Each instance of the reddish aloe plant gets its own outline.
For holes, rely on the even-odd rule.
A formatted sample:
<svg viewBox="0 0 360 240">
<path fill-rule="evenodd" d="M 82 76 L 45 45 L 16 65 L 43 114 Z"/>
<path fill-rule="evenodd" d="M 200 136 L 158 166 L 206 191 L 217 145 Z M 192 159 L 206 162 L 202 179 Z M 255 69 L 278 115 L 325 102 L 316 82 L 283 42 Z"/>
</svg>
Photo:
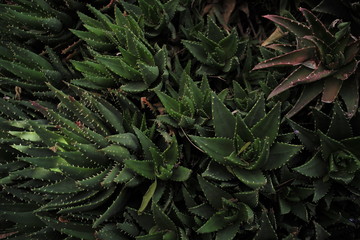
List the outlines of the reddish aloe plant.
<svg viewBox="0 0 360 240">
<path fill-rule="evenodd" d="M 276 43 L 265 46 L 283 52 L 283 54 L 273 58 L 264 61 L 256 65 L 253 70 L 261 69 L 280 66 L 297 66 L 295 70 L 291 73 L 269 94 L 268 99 L 269 99 L 287 90 L 300 84 L 307 84 L 297 102 L 287 115 L 288 118 L 294 115 L 321 93 L 322 93 L 321 101 L 325 103 L 332 103 L 340 94 L 346 105 L 349 118 L 354 115 L 358 107 L 359 98 L 358 75 L 354 74 L 358 65 L 357 57 L 360 49 L 360 39 L 356 38 L 350 34 L 350 27 L 349 23 L 341 23 L 337 25 L 337 30 L 332 32 L 311 12 L 304 8 L 299 8 L 306 20 L 306 24 L 289 18 L 275 15 L 268 15 L 264 16 L 282 28 L 295 35 L 297 42 L 296 46 L 289 47 L 289 45 Z"/>
</svg>

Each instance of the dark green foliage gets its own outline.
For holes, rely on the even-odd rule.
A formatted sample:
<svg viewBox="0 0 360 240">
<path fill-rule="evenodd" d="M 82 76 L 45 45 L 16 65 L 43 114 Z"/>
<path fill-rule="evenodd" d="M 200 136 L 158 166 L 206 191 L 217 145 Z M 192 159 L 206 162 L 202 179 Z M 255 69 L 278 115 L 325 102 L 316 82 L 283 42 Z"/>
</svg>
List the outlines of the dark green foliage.
<svg viewBox="0 0 360 240">
<path fill-rule="evenodd" d="M 182 42 L 189 51 L 202 65 L 197 71 L 198 74 L 212 75 L 222 73 L 227 73 L 236 69 L 239 64 L 239 58 L 243 53 L 245 49 L 246 43 L 245 41 L 241 42 L 240 43 L 238 35 L 235 29 L 230 34 L 224 34 L 223 30 L 218 26 L 215 23 L 210 17 L 208 23 L 206 27 L 205 34 L 200 32 L 194 36 L 200 41 L 195 41 L 183 40 Z"/>
<path fill-rule="evenodd" d="M 211 240 L 252 239 L 359 239 L 360 153 L 360 131 L 358 73 L 357 67 L 359 43 L 356 31 L 350 32 L 358 23 L 357 4 L 343 0 L 337 4 L 339 12 L 334 12 L 329 1 L 214 1 L 163 0 L 97 1 L 87 4 L 73 0 L 14 0 L 1 3 L 0 94 L 0 239 L 64 239 L 109 240 L 113 239 L 164 240 L 207 239 Z M 275 71 L 250 71 L 277 65 L 297 65 L 290 74 L 286 68 Z M 263 14 L 281 14 L 266 16 L 279 26 L 272 35 L 266 22 L 258 22 Z M 293 20 L 299 6 L 307 24 Z M 297 82 L 306 83 L 302 92 L 293 87 Z M 328 16 L 336 15 L 352 24 L 338 21 Z M 323 91 L 322 102 L 311 101 Z M 266 39 L 263 44 L 277 52 L 258 46 L 262 39 Z M 351 15 L 343 16 L 344 9 L 351 9 Z M 283 34 L 284 29 L 296 36 Z"/>
</svg>

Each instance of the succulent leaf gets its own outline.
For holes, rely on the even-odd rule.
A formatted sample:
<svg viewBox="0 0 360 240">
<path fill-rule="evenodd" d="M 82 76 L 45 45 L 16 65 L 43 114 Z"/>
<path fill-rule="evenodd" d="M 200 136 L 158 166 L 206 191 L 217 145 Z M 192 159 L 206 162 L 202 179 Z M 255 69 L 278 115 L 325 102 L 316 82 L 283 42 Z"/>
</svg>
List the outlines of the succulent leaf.
<svg viewBox="0 0 360 240">
<path fill-rule="evenodd" d="M 230 194 L 209 182 L 199 175 L 198 174 L 197 178 L 200 186 L 210 204 L 215 208 L 218 209 L 222 208 L 222 198 L 229 199 L 233 197 Z"/>
<path fill-rule="evenodd" d="M 154 219 L 157 225 L 160 229 L 167 230 L 171 230 L 175 232 L 177 232 L 177 229 L 175 224 L 164 212 L 157 204 L 153 203 L 152 206 L 152 210 L 154 215 Z"/>
<path fill-rule="evenodd" d="M 313 223 L 314 223 L 316 235 L 316 239 L 319 240 L 326 239 L 332 235 L 324 229 L 320 224 L 314 221 Z"/>
<path fill-rule="evenodd" d="M 313 35 L 317 36 L 318 38 L 323 40 L 329 45 L 330 45 L 335 41 L 335 37 L 333 35 L 317 17 L 311 12 L 307 9 L 303 8 L 298 9 L 300 10 L 306 19 L 308 24 L 310 27 Z"/>
<path fill-rule="evenodd" d="M 149 179 L 154 180 L 155 178 L 154 165 L 153 161 L 139 160 L 125 159 L 127 160 L 124 160 L 125 163 L 128 168 L 134 171 L 140 175 Z"/>
<path fill-rule="evenodd" d="M 253 127 L 260 119 L 264 118 L 266 114 L 265 109 L 265 102 L 264 97 L 259 97 L 256 102 L 245 117 L 244 120 L 244 121 L 249 128 Z"/>
<path fill-rule="evenodd" d="M 15 239 L 163 239 L 167 240 L 190 239 L 246 239 L 343 238 L 354 239 L 359 226 L 360 165 L 359 84 L 358 64 L 359 44 L 357 24 L 359 4 L 350 4 L 345 1 L 323 0 L 314 10 L 323 12 L 320 16 L 300 7 L 304 22 L 297 21 L 291 14 L 293 5 L 281 0 L 280 9 L 281 16 L 270 15 L 264 16 L 277 25 L 277 30 L 258 48 L 259 38 L 270 31 L 262 25 L 255 25 L 259 12 L 278 12 L 270 3 L 227 1 L 190 1 L 168 0 L 110 1 L 98 0 L 86 5 L 77 0 L 58 2 L 50 0 L 10 0 L 0 4 L 0 80 L 0 238 Z M 329 25 L 327 21 L 334 18 L 327 13 L 341 16 Z M 321 92 L 325 101 L 333 104 L 326 104 L 317 98 Z M 270 71 L 264 71 L 273 66 L 284 66 Z M 266 59 L 258 65 L 253 61 Z"/>
<path fill-rule="evenodd" d="M 220 212 L 219 212 L 214 215 L 202 226 L 196 231 L 199 233 L 209 233 L 221 230 L 222 229 L 226 226 L 227 223 L 224 220 L 224 213 Z"/>
<path fill-rule="evenodd" d="M 267 183 L 267 179 L 266 178 L 260 170 L 249 170 L 237 168 L 233 168 L 232 171 L 237 178 L 246 185 L 250 187 L 251 188 L 255 189 L 259 188 L 263 186 Z"/>
<path fill-rule="evenodd" d="M 123 209 L 125 207 L 128 196 L 126 188 L 123 188 L 116 198 L 112 203 L 108 209 L 94 222 L 92 227 L 94 228 L 98 227 L 101 223 L 105 221 L 112 216 L 113 216 Z"/>
<path fill-rule="evenodd" d="M 309 103 L 313 100 L 322 92 L 323 88 L 322 84 L 319 82 L 315 82 L 312 84 L 306 85 L 303 90 L 299 98 L 292 108 L 286 115 L 287 118 L 290 118 L 300 111 Z"/>
<path fill-rule="evenodd" d="M 264 17 L 285 28 L 299 37 L 303 37 L 307 35 L 311 35 L 311 31 L 309 27 L 297 21 L 293 20 L 289 18 L 279 16 L 275 15 L 265 15 Z"/>
<path fill-rule="evenodd" d="M 217 137 L 220 137 L 231 138 L 234 136 L 235 122 L 235 118 L 225 105 L 221 102 L 219 98 L 214 94 L 212 96 L 212 109 L 214 121 L 215 133 Z"/>
<path fill-rule="evenodd" d="M 329 103 L 333 102 L 336 98 L 340 90 L 342 85 L 342 81 L 332 77 L 331 78 L 327 78 L 324 82 L 324 87 L 322 95 L 321 101 L 325 103 Z"/>
<path fill-rule="evenodd" d="M 302 148 L 302 146 L 286 144 L 287 143 L 275 143 L 272 147 L 267 161 L 263 167 L 264 170 L 271 170 L 280 168 L 282 166 L 288 162 L 291 158 L 293 156 L 299 152 Z"/>
<path fill-rule="evenodd" d="M 266 212 L 267 211 L 263 211 L 261 217 L 261 222 L 260 229 L 255 236 L 254 239 L 258 240 L 269 239 L 278 239 L 273 226 L 272 225 Z"/>
<path fill-rule="evenodd" d="M 324 173 L 325 175 L 327 169 L 326 168 L 325 162 L 322 159 L 319 153 L 318 153 L 312 157 L 309 161 L 302 165 L 298 167 L 294 168 L 294 170 L 306 176 L 315 178 L 324 176 Z"/>
<path fill-rule="evenodd" d="M 295 66 L 299 65 L 315 56 L 315 48 L 313 47 L 306 47 L 308 48 L 304 48 L 287 53 L 284 54 L 270 59 L 268 59 L 256 65 L 252 70 L 256 70 L 270 67 L 285 66 L 289 65 L 291 66 Z"/>
</svg>

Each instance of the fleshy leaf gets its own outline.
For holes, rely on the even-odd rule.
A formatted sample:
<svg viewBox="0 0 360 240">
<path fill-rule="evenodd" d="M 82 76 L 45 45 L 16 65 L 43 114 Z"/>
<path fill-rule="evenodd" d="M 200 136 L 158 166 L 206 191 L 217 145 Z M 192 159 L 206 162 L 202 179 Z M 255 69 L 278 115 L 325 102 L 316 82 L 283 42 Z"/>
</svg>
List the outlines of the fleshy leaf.
<svg viewBox="0 0 360 240">
<path fill-rule="evenodd" d="M 153 203 L 152 206 L 152 208 L 154 219 L 157 225 L 160 229 L 167 230 L 171 230 L 177 232 L 177 229 L 175 224 L 163 211 L 157 204 Z"/>
<path fill-rule="evenodd" d="M 63 180 L 53 184 L 43 187 L 34 189 L 33 191 L 37 192 L 50 193 L 54 193 L 52 194 L 58 193 L 56 194 L 73 193 L 79 192 L 82 190 L 76 185 L 75 181 L 69 178 L 67 178 Z"/>
<path fill-rule="evenodd" d="M 82 239 L 90 240 L 94 240 L 95 239 L 94 234 L 95 231 L 91 228 L 91 225 L 79 223 L 65 222 L 61 222 L 56 219 L 46 216 L 39 216 L 41 221 L 42 221 L 47 225 L 57 230 L 70 236 Z"/>
<path fill-rule="evenodd" d="M 313 221 L 315 228 L 316 236 L 316 240 L 323 240 L 327 239 L 332 235 L 318 223 L 314 221 Z"/>
<path fill-rule="evenodd" d="M 235 124 L 235 118 L 225 105 L 224 105 L 216 95 L 217 94 L 213 94 L 212 97 L 212 112 L 214 120 L 214 123 L 215 133 L 217 137 L 224 137 L 231 138 L 234 136 Z"/>
<path fill-rule="evenodd" d="M 110 145 L 107 147 L 100 150 L 106 153 L 105 154 L 116 161 L 121 163 L 126 159 L 130 157 L 130 152 L 124 147 L 117 145 Z"/>
<path fill-rule="evenodd" d="M 254 138 L 253 134 L 240 115 L 236 115 L 236 119 L 235 134 L 237 134 L 243 141 L 247 142 L 251 142 L 255 139 Z"/>
<path fill-rule="evenodd" d="M 295 86 L 295 83 L 299 82 L 304 79 L 311 74 L 312 71 L 310 69 L 303 66 L 301 66 L 295 70 L 285 79 L 271 92 L 267 98 L 268 99 L 269 99 L 291 88 Z"/>
<path fill-rule="evenodd" d="M 199 233 L 209 233 L 217 231 L 223 229 L 227 224 L 225 220 L 224 222 L 224 217 L 222 212 L 217 212 L 219 213 L 216 213 L 202 226 L 196 231 Z"/>
<path fill-rule="evenodd" d="M 127 191 L 127 188 L 123 188 L 116 198 L 107 209 L 93 224 L 93 228 L 95 228 L 99 226 L 102 223 L 107 220 L 111 217 L 117 214 L 123 210 L 129 197 L 129 195 Z"/>
<path fill-rule="evenodd" d="M 149 187 L 147 191 L 146 192 L 143 197 L 142 202 L 138 210 L 138 214 L 141 214 L 146 208 L 148 204 L 151 200 L 154 194 L 157 187 L 157 181 L 155 180 Z"/>
<path fill-rule="evenodd" d="M 333 108 L 333 112 L 331 121 L 327 134 L 327 136 L 334 139 L 339 140 L 351 137 L 352 135 L 352 130 L 348 120 L 347 119 L 338 102 L 336 102 Z M 341 128 L 338 127 L 341 126 Z"/>
<path fill-rule="evenodd" d="M 119 134 L 111 135 L 107 137 L 107 139 L 113 142 L 121 145 L 134 151 L 136 151 L 140 146 L 139 142 L 135 135 L 131 133 L 121 133 Z"/>
<path fill-rule="evenodd" d="M 318 144 L 318 139 L 315 133 L 315 132 L 312 131 L 303 127 L 295 122 L 289 119 L 286 121 L 288 121 L 293 130 L 295 134 L 300 140 L 305 147 L 310 150 L 315 150 L 315 149 Z"/>
<path fill-rule="evenodd" d="M 265 109 L 265 100 L 263 96 L 260 96 L 254 105 L 245 117 L 244 120 L 244 121 L 249 128 L 253 127 L 253 126 L 263 118 L 264 118 L 266 114 Z"/>
<path fill-rule="evenodd" d="M 271 148 L 268 160 L 264 166 L 263 167 L 264 170 L 273 170 L 279 168 L 285 164 L 287 162 L 296 154 L 302 149 L 302 146 L 283 143 L 275 143 Z"/>
<path fill-rule="evenodd" d="M 357 158 L 360 159 L 360 147 L 359 149 L 360 143 L 360 137 L 358 136 L 359 137 L 355 137 L 342 140 L 341 143 L 343 143 L 346 147 L 347 151 L 348 150 L 355 155 L 356 155 Z"/>
<path fill-rule="evenodd" d="M 234 239 L 239 229 L 239 227 L 240 223 L 236 223 L 238 222 L 232 224 L 217 232 L 215 240 L 219 240 L 230 239 L 228 240 Z"/>
<path fill-rule="evenodd" d="M 333 43 L 335 41 L 335 37 L 334 36 L 314 14 L 308 10 L 304 8 L 299 8 L 299 9 L 305 17 L 311 29 L 313 35 L 317 36 L 320 40 L 321 39 L 329 45 Z"/>
<path fill-rule="evenodd" d="M 235 197 L 240 201 L 244 203 L 253 208 L 255 208 L 259 203 L 259 191 L 257 190 L 253 190 L 251 191 L 242 191 L 234 194 Z"/>
<path fill-rule="evenodd" d="M 268 136 L 270 144 L 271 145 L 277 136 L 280 124 L 281 103 L 277 103 L 269 113 L 254 126 L 251 129 L 251 131 L 256 139 L 257 138 L 263 139 Z"/>
<path fill-rule="evenodd" d="M 308 35 L 311 35 L 311 31 L 310 28 L 303 24 L 297 21 L 293 20 L 289 18 L 279 16 L 275 15 L 265 15 L 264 17 L 268 19 L 285 28 L 296 35 L 296 36 L 301 37 Z"/>
<path fill-rule="evenodd" d="M 278 239 L 275 231 L 269 219 L 267 212 L 264 209 L 261 216 L 261 218 L 260 227 L 254 238 L 254 240 L 276 240 Z"/>
<path fill-rule="evenodd" d="M 204 49 L 200 43 L 192 41 L 184 40 L 182 42 L 185 46 L 196 59 L 203 63 L 207 63 L 207 55 Z"/>
<path fill-rule="evenodd" d="M 328 192 L 331 186 L 331 183 L 329 182 L 324 182 L 324 181 L 320 179 L 320 180 L 314 182 L 314 194 L 313 201 L 316 202 L 323 198 Z"/>
<path fill-rule="evenodd" d="M 324 87 L 322 96 L 321 101 L 325 103 L 332 103 L 336 98 L 341 88 L 343 81 L 335 78 L 333 77 L 328 77 L 330 78 L 326 78 L 324 82 Z"/>
<path fill-rule="evenodd" d="M 140 175 L 149 179 L 153 180 L 155 179 L 154 164 L 152 161 L 139 160 L 126 159 L 124 162 L 126 166 L 134 171 Z"/>
<path fill-rule="evenodd" d="M 328 158 L 331 154 L 331 153 L 344 149 L 344 147 L 342 143 L 330 137 L 318 130 L 318 134 L 320 139 L 322 156 L 324 159 L 328 159 Z"/>
<path fill-rule="evenodd" d="M 150 151 L 150 148 L 156 148 L 155 144 L 139 129 L 134 126 L 133 128 L 134 128 L 135 133 L 139 140 L 140 144 L 141 144 L 145 159 L 152 159 L 152 155 Z"/>
<path fill-rule="evenodd" d="M 318 151 L 309 161 L 308 161 L 304 164 L 298 167 L 292 169 L 306 176 L 310 177 L 314 177 L 314 178 L 318 177 L 322 177 L 327 171 L 327 167 L 324 161 L 322 160 L 320 155 Z"/>
<path fill-rule="evenodd" d="M 293 107 L 286 115 L 287 118 L 290 118 L 296 114 L 300 111 L 309 103 L 313 100 L 322 92 L 323 88 L 323 83 L 321 82 L 314 82 L 316 83 L 306 85 L 303 90 L 300 96 L 297 101 Z"/>
<path fill-rule="evenodd" d="M 182 182 L 188 180 L 192 172 L 192 170 L 184 167 L 182 166 L 178 166 L 173 169 L 173 175 L 171 176 L 171 180 L 174 181 Z"/>
<path fill-rule="evenodd" d="M 347 113 L 346 113 L 348 118 L 352 118 L 355 114 L 358 108 L 359 104 L 359 81 L 355 78 L 357 77 L 352 77 L 343 82 L 341 89 L 339 93 L 345 104 L 347 109 Z"/>
<path fill-rule="evenodd" d="M 263 174 L 260 170 L 249 170 L 238 168 L 233 168 L 232 171 L 236 177 L 246 185 L 254 189 L 260 188 L 260 187 L 264 186 L 267 182 L 267 180 Z"/>
<path fill-rule="evenodd" d="M 202 150 L 216 161 L 221 164 L 225 164 L 224 156 L 225 157 L 226 157 L 230 155 L 234 150 L 233 148 L 233 144 L 232 140 L 225 138 L 211 138 L 196 136 L 190 136 L 190 137 Z"/>
<path fill-rule="evenodd" d="M 313 58 L 315 55 L 315 48 L 313 47 L 309 47 L 305 48 L 299 49 L 270 59 L 268 59 L 256 65 L 252 70 L 256 70 L 270 67 L 285 66 L 296 66 L 301 64 L 307 60 Z"/>
<path fill-rule="evenodd" d="M 225 191 L 221 189 L 217 186 L 209 182 L 199 175 L 197 175 L 198 181 L 202 190 L 204 193 L 207 199 L 212 206 L 217 209 L 221 209 L 222 207 L 222 198 L 229 199 L 233 198 L 232 197 L 230 194 Z"/>
</svg>

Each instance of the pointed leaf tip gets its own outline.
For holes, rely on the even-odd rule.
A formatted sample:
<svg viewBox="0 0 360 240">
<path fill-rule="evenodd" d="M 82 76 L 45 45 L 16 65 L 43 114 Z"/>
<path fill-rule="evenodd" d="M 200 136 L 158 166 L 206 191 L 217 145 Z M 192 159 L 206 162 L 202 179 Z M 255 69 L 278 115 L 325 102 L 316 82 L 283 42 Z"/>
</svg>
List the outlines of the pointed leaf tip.
<svg viewBox="0 0 360 240">
<path fill-rule="evenodd" d="M 298 37 L 302 37 L 307 35 L 311 35 L 311 31 L 309 27 L 299 22 L 292 19 L 276 15 L 265 15 L 264 18 L 268 19 L 277 24 L 285 28 L 289 31 L 296 35 Z"/>
<path fill-rule="evenodd" d="M 270 67 L 289 66 L 295 66 L 299 65 L 303 63 L 307 60 L 312 58 L 316 53 L 314 47 L 307 47 L 305 48 L 299 49 L 271 58 L 257 64 L 252 70 L 256 70 Z"/>
</svg>

